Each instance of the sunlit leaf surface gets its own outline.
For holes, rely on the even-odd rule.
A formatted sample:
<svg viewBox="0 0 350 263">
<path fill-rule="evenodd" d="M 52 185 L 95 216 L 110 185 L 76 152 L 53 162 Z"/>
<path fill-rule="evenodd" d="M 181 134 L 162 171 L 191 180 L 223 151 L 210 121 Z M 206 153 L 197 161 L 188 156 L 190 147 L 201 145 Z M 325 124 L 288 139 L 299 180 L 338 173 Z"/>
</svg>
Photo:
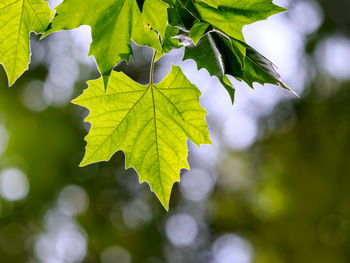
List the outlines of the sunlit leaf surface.
<svg viewBox="0 0 350 263">
<path fill-rule="evenodd" d="M 4 67 L 7 73 L 9 86 L 11 86 L 24 71 L 28 69 L 28 65 L 30 61 L 30 51 L 29 38 L 30 32 L 43 33 L 46 29 L 50 21 L 53 14 L 46 1 L 38 0 L 2 0 L 0 3 L 0 62 Z"/>
<path fill-rule="evenodd" d="M 147 181 L 166 209 L 168 209 L 171 190 L 175 181 L 180 181 L 179 173 L 182 168 L 190 169 L 187 160 L 187 139 L 189 138 L 197 145 L 211 143 L 205 118 L 206 111 L 200 105 L 198 100 L 200 95 L 199 90 L 186 79 L 179 67 L 174 66 L 168 76 L 159 84 L 140 85 L 122 73 L 113 71 L 105 94 L 102 78 L 90 81 L 89 86 L 79 98 L 72 101 L 89 109 L 90 113 L 86 120 L 91 123 L 91 130 L 86 138 L 87 144 L 85 157 L 81 164 L 83 166 L 91 163 L 108 160 L 117 150 L 123 150 L 126 156 L 126 167 L 132 167 L 138 172 L 141 182 Z"/>
</svg>

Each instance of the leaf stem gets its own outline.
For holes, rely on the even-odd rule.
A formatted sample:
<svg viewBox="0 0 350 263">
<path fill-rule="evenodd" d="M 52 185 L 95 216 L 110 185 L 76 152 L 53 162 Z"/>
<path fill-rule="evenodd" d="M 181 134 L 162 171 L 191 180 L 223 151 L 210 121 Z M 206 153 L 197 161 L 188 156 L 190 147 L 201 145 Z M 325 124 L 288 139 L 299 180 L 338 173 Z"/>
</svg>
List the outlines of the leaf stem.
<svg viewBox="0 0 350 263">
<path fill-rule="evenodd" d="M 154 50 L 154 51 L 151 63 L 150 72 L 150 85 L 154 84 L 153 83 L 154 77 L 153 79 L 154 75 L 154 66 L 157 53 L 157 50 Z"/>
</svg>

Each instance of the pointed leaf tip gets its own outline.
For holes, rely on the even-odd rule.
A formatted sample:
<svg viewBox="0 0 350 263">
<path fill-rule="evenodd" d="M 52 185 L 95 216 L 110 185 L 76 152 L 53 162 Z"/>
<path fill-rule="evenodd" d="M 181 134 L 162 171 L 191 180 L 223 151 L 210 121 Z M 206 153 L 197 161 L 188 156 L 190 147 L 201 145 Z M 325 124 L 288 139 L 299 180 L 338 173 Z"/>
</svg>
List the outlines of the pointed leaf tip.
<svg viewBox="0 0 350 263">
<path fill-rule="evenodd" d="M 86 120 L 91 123 L 91 129 L 85 139 L 87 141 L 86 152 L 81 166 L 100 161 L 107 161 L 116 151 L 121 150 L 126 154 L 126 168 L 133 167 L 138 174 L 141 182 L 148 182 L 152 191 L 156 194 L 165 209 L 169 210 L 169 199 L 174 182 L 181 180 L 179 175 L 181 168 L 188 168 L 187 155 L 188 155 L 187 140 L 191 139 L 197 145 L 210 143 L 208 127 L 205 121 L 206 111 L 200 106 L 199 101 L 200 92 L 194 85 L 189 82 L 178 66 L 172 66 L 171 71 L 161 83 L 150 85 L 142 85 L 134 81 L 121 72 L 112 71 L 108 83 L 108 88 L 105 93 L 102 78 L 88 82 L 89 87 L 73 102 L 87 108 L 90 112 Z"/>
<path fill-rule="evenodd" d="M 45 31 L 53 16 L 54 15 L 47 2 L 40 0 L 30 0 L 32 1 L 20 0 L 16 1 L 10 0 L 2 0 L 0 3 L 0 19 L 1 23 L 0 30 L 0 64 L 2 64 L 6 72 L 8 80 L 8 86 L 12 86 L 16 81 L 28 68 L 30 60 L 30 32 L 41 33 Z"/>
</svg>

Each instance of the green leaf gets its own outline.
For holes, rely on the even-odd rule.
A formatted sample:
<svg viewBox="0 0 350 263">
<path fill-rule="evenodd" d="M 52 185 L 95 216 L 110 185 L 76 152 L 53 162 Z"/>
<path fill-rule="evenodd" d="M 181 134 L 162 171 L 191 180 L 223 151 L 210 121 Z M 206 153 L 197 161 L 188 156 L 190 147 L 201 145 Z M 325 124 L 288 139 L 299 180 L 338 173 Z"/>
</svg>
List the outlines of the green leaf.
<svg viewBox="0 0 350 263">
<path fill-rule="evenodd" d="M 197 22 L 199 23 L 195 23 L 193 27 L 191 29 L 189 33 L 189 36 L 192 40 L 195 45 L 196 45 L 201 38 L 202 38 L 205 33 L 207 33 L 210 26 L 208 23 L 204 22 Z"/>
<path fill-rule="evenodd" d="M 219 3 L 223 0 L 198 0 L 198 2 L 201 2 L 206 3 L 206 4 L 211 6 L 215 8 L 219 8 L 217 7 L 221 4 Z"/>
<path fill-rule="evenodd" d="M 237 69 L 240 70 L 240 66 L 235 56 L 234 56 L 228 61 L 234 64 L 231 68 L 224 64 L 225 61 L 223 55 L 226 55 L 220 53 L 210 33 L 205 36 L 201 39 L 197 45 L 189 46 L 185 48 L 185 53 L 183 59 L 184 60 L 190 59 L 194 60 L 197 64 L 198 69 L 205 68 L 211 76 L 216 76 L 220 80 L 221 84 L 225 87 L 229 94 L 233 104 L 235 91 L 231 83 L 225 75 L 234 73 L 230 71 L 230 69 L 235 70 Z"/>
<path fill-rule="evenodd" d="M 279 86 L 289 91 L 298 97 L 300 96 L 292 89 L 285 84 L 276 70 L 276 66 L 270 61 L 258 52 L 252 48 L 248 46 L 246 52 L 246 57 L 243 70 L 243 75 L 242 79 L 250 86 L 253 87 L 253 83 L 255 82 L 259 83 L 263 85 L 266 83 L 274 84 Z"/>
<path fill-rule="evenodd" d="M 226 37 L 223 35 L 214 33 L 219 51 L 224 59 L 225 72 L 240 80 L 245 81 L 252 89 L 254 81 L 255 82 L 263 85 L 267 83 L 277 85 L 291 92 L 298 97 L 297 93 L 287 86 L 283 81 L 278 73 L 275 65 L 257 51 L 245 43 L 236 39 Z M 236 60 L 242 67 L 240 68 L 232 62 Z"/>
<path fill-rule="evenodd" d="M 86 154 L 80 166 L 87 165 L 96 162 L 109 160 L 116 151 L 123 150 L 126 156 L 126 167 L 133 167 L 139 175 L 141 182 L 147 181 L 165 208 L 168 209 L 171 190 L 174 183 L 180 179 L 179 174 L 181 168 L 189 168 L 187 161 L 187 139 L 189 138 L 197 145 L 211 143 L 205 118 L 206 111 L 199 104 L 200 91 L 187 80 L 179 67 L 173 66 L 171 71 L 161 83 L 157 84 L 142 85 L 132 80 L 123 73 L 113 71 L 105 94 L 102 78 L 88 82 L 88 87 L 81 96 L 72 102 L 90 109 L 90 113 L 86 120 L 91 123 L 91 129 L 86 138 L 87 143 Z"/>
<path fill-rule="evenodd" d="M 190 46 L 186 46 L 183 60 L 189 59 L 193 59 L 197 64 L 198 69 L 203 68 L 207 69 L 210 75 L 217 77 L 228 92 L 233 104 L 234 98 L 234 90 L 227 76 L 230 75 L 245 81 L 252 87 L 254 81 L 262 84 L 269 83 L 275 84 L 294 92 L 282 81 L 273 64 L 260 54 L 248 46 L 244 41 L 242 33 L 242 26 L 264 19 L 273 14 L 284 11 L 284 9 L 273 4 L 271 0 L 249 0 L 245 1 L 235 0 L 199 0 L 195 2 L 196 12 L 195 14 L 188 0 L 178 0 L 181 4 L 176 7 L 178 16 L 172 15 L 174 22 L 174 26 L 181 27 L 181 23 L 184 19 L 182 14 L 184 8 L 188 13 L 192 15 L 192 19 L 185 28 L 189 31 L 188 35 L 192 40 L 195 45 Z M 250 51 L 248 57 L 246 53 L 248 47 Z"/>
<path fill-rule="evenodd" d="M 178 38 L 175 37 L 179 34 L 179 29 L 170 25 L 168 25 L 166 29 L 166 30 L 163 42 L 162 43 L 162 52 L 157 52 L 156 56 L 156 60 L 157 60 L 161 57 L 169 52 L 174 49 L 177 49 L 183 47 L 180 43 Z"/>
<path fill-rule="evenodd" d="M 0 62 L 4 67 L 7 73 L 9 86 L 12 86 L 19 76 L 28 69 L 28 65 L 30 61 L 30 46 L 29 42 L 30 32 L 43 33 L 52 19 L 53 13 L 49 7 L 47 2 L 40 0 L 1 0 L 0 5 Z"/>
<path fill-rule="evenodd" d="M 82 25 L 89 25 L 91 29 L 93 41 L 91 45 L 89 54 L 94 56 L 100 71 L 103 77 L 105 88 L 107 85 L 109 76 L 113 68 L 122 60 L 129 61 L 132 52 L 130 39 L 133 39 L 138 45 L 147 45 L 159 51 L 162 51 L 158 34 L 164 34 L 167 21 L 167 4 L 159 0 L 146 0 L 143 4 L 143 9 L 145 13 L 142 16 L 136 0 L 107 0 L 103 1 L 95 0 L 66 0 L 56 8 L 57 12 L 49 29 L 45 35 L 58 31 L 76 28 Z M 155 7 L 159 9 L 156 17 L 149 12 Z"/>
<path fill-rule="evenodd" d="M 284 83 L 281 78 L 272 62 L 271 62 L 262 55 L 245 43 L 234 38 L 230 38 L 219 32 L 214 31 L 207 34 L 199 41 L 197 45 L 189 46 L 185 48 L 184 60 L 189 59 L 193 59 L 197 64 L 198 68 L 205 68 L 211 76 L 216 76 L 229 93 L 229 94 L 233 103 L 234 98 L 234 90 L 226 75 L 230 75 L 240 80 L 244 80 L 252 89 L 254 81 L 263 85 L 266 83 L 274 84 L 286 89 L 296 95 L 298 95 Z"/>
<path fill-rule="evenodd" d="M 146 28 L 153 29 L 154 29 L 160 34 L 160 38 L 163 39 L 164 37 L 167 26 L 168 17 L 167 16 L 167 8 L 170 6 L 161 0 L 146 0 L 143 7 L 142 12 L 142 20 L 144 25 L 146 25 Z"/>
<path fill-rule="evenodd" d="M 196 9 L 191 1 L 187 0 L 181 0 L 183 1 L 176 0 L 175 4 L 170 8 L 168 8 L 168 16 L 169 24 L 173 26 L 175 26 L 184 31 L 188 31 L 193 27 L 194 23 L 199 21 L 198 16 L 199 18 L 199 15 Z"/>
<path fill-rule="evenodd" d="M 273 4 L 271 0 L 219 0 L 201 0 L 196 2 L 196 6 L 202 20 L 218 28 L 229 36 L 244 41 L 242 30 L 243 26 L 261 20 L 263 20 L 274 14 L 286 11 L 287 10 Z"/>
</svg>

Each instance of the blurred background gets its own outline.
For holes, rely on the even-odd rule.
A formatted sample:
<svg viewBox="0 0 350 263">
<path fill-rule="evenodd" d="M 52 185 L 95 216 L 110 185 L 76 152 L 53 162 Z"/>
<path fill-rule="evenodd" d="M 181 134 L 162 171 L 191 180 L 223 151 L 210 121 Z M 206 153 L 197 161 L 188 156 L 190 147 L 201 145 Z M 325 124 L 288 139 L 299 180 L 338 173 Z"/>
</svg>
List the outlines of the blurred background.
<svg viewBox="0 0 350 263">
<path fill-rule="evenodd" d="M 107 163 L 99 163 L 83 168 L 77 167 L 84 154 L 84 138 L 90 126 L 82 122 L 88 111 L 69 102 L 86 88 L 85 81 L 99 77 L 94 60 L 87 56 L 91 39 L 89 27 L 54 34 L 39 42 L 37 36 L 32 35 L 32 62 L 29 69 L 12 88 L 8 88 L 4 70 L 0 69 L 0 263 L 30 262 L 61 263 L 95 262 L 110 263 L 278 263 L 294 262 L 342 263 L 350 262 L 350 8 L 349 0 L 292 0 L 275 2 L 291 10 L 243 28 L 247 42 L 275 63 L 285 81 L 301 95 L 300 99 L 277 87 L 256 85 L 254 91 L 243 83 L 233 81 L 237 89 L 235 105 L 231 106 L 229 97 L 216 79 L 203 70 L 197 71 L 194 61 L 181 62 L 182 50 L 175 51 L 160 60 L 156 67 L 158 82 L 169 72 L 171 63 L 180 65 L 187 77 L 202 90 L 201 104 L 208 112 L 207 118 L 214 146 L 197 147 L 189 142 L 189 159 L 191 171 L 182 171 L 181 182 L 174 185 L 170 210 L 167 214 L 146 183 L 140 184 L 134 170 L 124 170 L 124 156 L 120 151 Z M 139 82 L 146 83 L 152 51 L 134 46 L 135 60 L 128 67 L 124 62 L 117 67 Z M 50 1 L 51 8 L 62 1 Z"/>
</svg>

